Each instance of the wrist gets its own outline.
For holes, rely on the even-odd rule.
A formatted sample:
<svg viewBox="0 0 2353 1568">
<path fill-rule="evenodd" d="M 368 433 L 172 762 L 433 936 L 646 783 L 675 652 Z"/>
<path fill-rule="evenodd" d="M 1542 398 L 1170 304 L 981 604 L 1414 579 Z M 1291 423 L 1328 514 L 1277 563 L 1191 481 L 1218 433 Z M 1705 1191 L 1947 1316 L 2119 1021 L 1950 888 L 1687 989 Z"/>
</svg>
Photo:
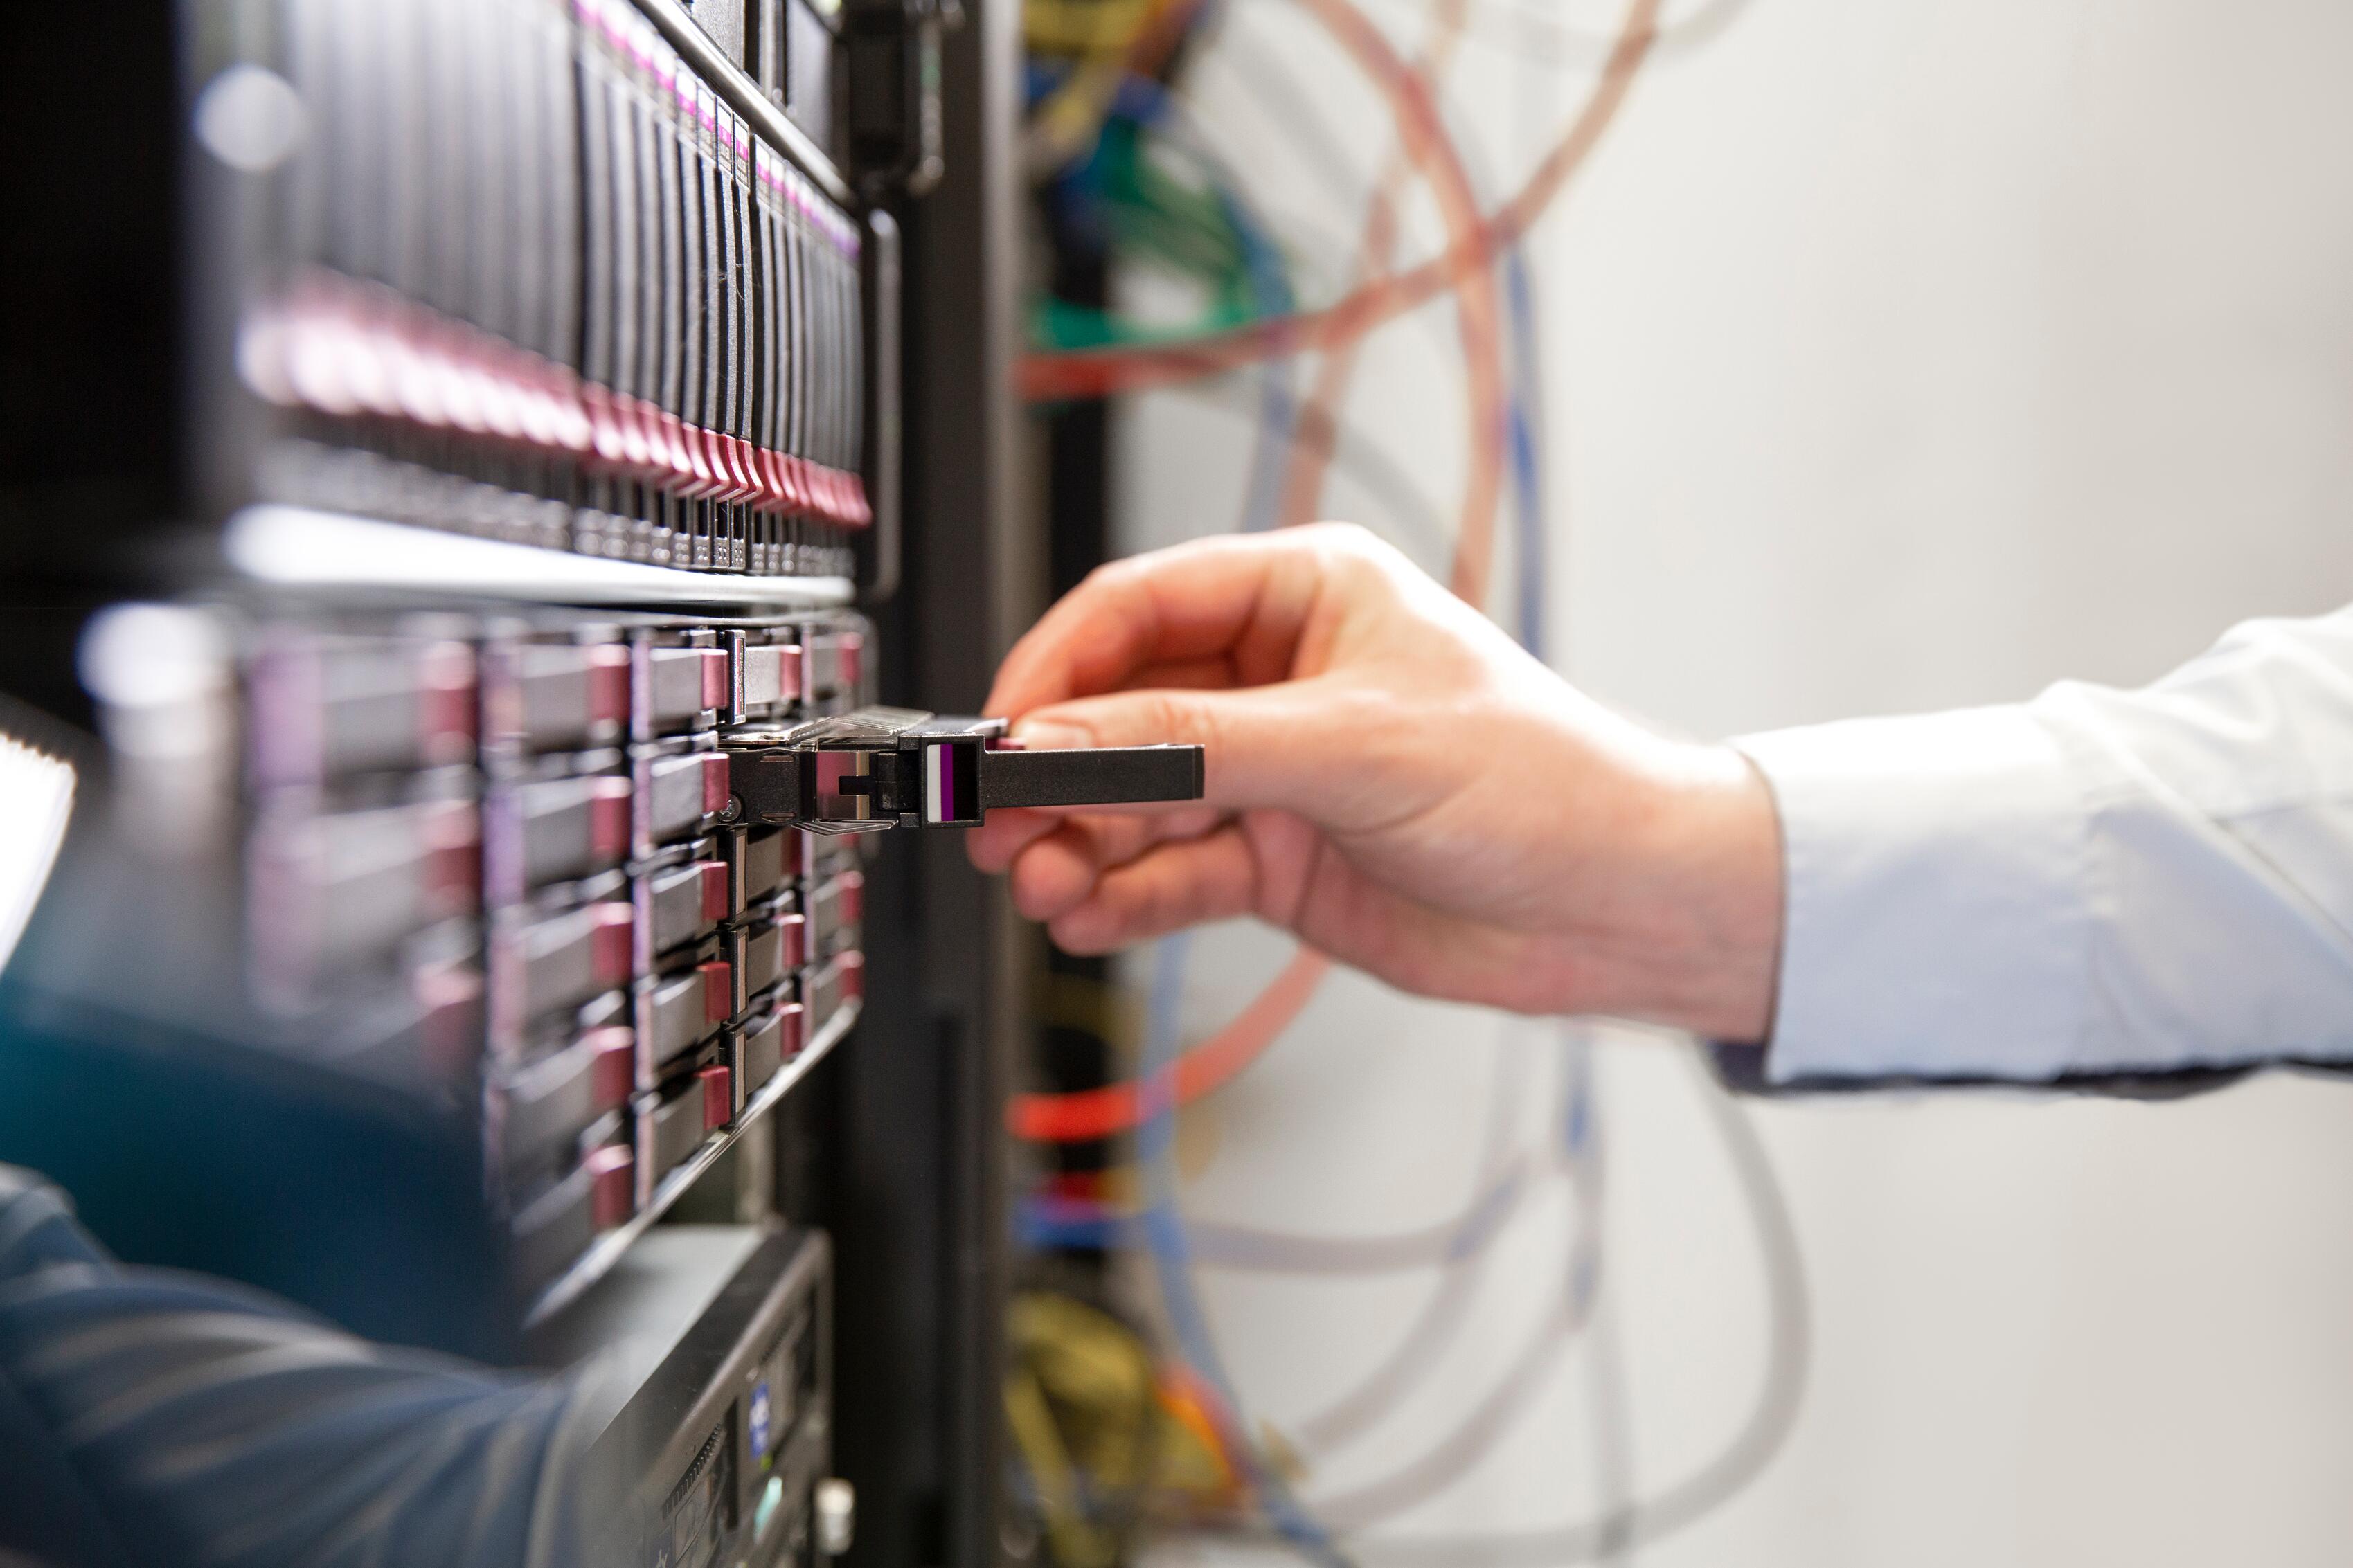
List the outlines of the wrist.
<svg viewBox="0 0 2353 1568">
<path fill-rule="evenodd" d="M 1679 1027 L 1729 1043 L 1759 1043 L 1771 1032 L 1782 931 L 1784 868 L 1779 822 L 1769 785 L 1746 757 L 1729 746 L 1662 742 L 1629 782 L 1637 800 L 1615 872 L 1626 894 L 1609 941 L 1620 959 L 1619 984 L 1626 994 L 1606 1009 Z"/>
<path fill-rule="evenodd" d="M 1728 745 L 1708 747 L 1703 776 L 1694 786 L 1684 871 L 1689 879 L 1694 933 L 1686 1028 L 1728 1043 L 1761 1044 L 1770 1033 L 1774 1015 L 1785 906 L 1785 859 L 1778 812 L 1768 783 L 1748 757 Z"/>
</svg>

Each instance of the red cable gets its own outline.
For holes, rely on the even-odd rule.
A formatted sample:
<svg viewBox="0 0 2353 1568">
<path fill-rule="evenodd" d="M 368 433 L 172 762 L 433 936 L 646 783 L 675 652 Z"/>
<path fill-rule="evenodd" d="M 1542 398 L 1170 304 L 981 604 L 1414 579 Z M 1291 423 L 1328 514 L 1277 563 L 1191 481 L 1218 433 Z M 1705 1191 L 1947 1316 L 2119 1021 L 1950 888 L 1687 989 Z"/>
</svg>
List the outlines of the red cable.
<svg viewBox="0 0 2353 1568">
<path fill-rule="evenodd" d="M 1361 339 L 1338 346 L 1323 356 L 1312 393 L 1295 417 L 1290 454 L 1279 500 L 1277 526 L 1301 525 L 1317 515 L 1336 442 L 1335 416 L 1353 378 Z M 1394 267 L 1399 205 L 1409 169 L 1401 144 L 1384 166 L 1368 206 L 1358 248 L 1358 264 L 1354 282 L 1383 276 Z M 1467 0 L 1439 0 L 1417 72 L 1435 91 L 1461 38 Z"/>
<path fill-rule="evenodd" d="M 1470 386 L 1470 470 L 1460 520 L 1451 588 L 1472 605 L 1483 605 L 1490 563 L 1493 513 L 1500 500 L 1506 423 L 1497 293 L 1475 195 L 1456 147 L 1449 138 L 1426 80 L 1349 0 L 1301 0 L 1305 8 L 1321 23 L 1388 101 L 1405 153 L 1428 181 L 1446 227 L 1450 250 L 1476 255 L 1480 259 L 1452 280 Z"/>
<path fill-rule="evenodd" d="M 1186 1053 L 1149 1082 L 1128 1081 L 1073 1093 L 1014 1095 L 1008 1108 L 1008 1128 L 1015 1137 L 1034 1142 L 1068 1142 L 1101 1140 L 1134 1129 L 1150 1114 L 1153 1103 L 1173 1094 L 1173 1105 L 1187 1105 L 1223 1085 L 1256 1059 L 1302 1010 L 1330 963 L 1324 955 L 1302 948 L 1272 983 L 1219 1033 Z"/>
</svg>

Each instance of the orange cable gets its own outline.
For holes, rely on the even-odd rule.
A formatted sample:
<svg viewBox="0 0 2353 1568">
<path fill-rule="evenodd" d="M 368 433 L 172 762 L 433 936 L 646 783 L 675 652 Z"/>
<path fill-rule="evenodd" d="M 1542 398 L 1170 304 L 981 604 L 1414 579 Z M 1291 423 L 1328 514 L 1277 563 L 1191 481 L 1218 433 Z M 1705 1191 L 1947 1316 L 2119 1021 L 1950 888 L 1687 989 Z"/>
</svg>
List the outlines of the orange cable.
<svg viewBox="0 0 2353 1568">
<path fill-rule="evenodd" d="M 1412 303 L 1452 288 L 1462 295 L 1464 349 L 1472 372 L 1473 406 L 1472 471 L 1450 585 L 1472 605 L 1483 603 L 1495 505 L 1501 497 L 1502 381 L 1490 261 L 1494 249 L 1515 240 L 1589 153 L 1620 102 L 1654 36 L 1659 0 L 1633 0 L 1594 96 L 1520 194 L 1482 225 L 1478 222 L 1467 178 L 1439 121 L 1426 84 L 1347 0 L 1303 0 L 1389 97 L 1409 156 L 1430 181 L 1450 228 L 1450 247 L 1436 261 L 1356 289 L 1339 304 L 1303 319 L 1329 321 L 1352 309 L 1352 302 L 1392 299 L 1403 289 L 1422 289 Z M 1305 1006 L 1331 961 L 1302 947 L 1283 972 L 1229 1025 L 1145 1083 L 1131 1081 L 1071 1093 L 1022 1093 L 1012 1097 L 1006 1117 L 1014 1137 L 1034 1142 L 1093 1142 L 1135 1129 L 1161 1097 L 1186 1106 L 1229 1081 L 1261 1055 Z M 1330 333 L 1319 347 L 1352 342 L 1404 309 L 1355 305 L 1348 330 Z M 1223 336 L 1224 341 L 1273 342 L 1277 353 L 1293 346 L 1292 316 Z M 1095 359 L 1146 361 L 1171 349 L 1117 355 L 1029 356 L 1030 361 Z M 1461 275 L 1449 279 L 1440 268 L 1462 257 Z"/>
<path fill-rule="evenodd" d="M 1460 157 L 1440 120 L 1429 83 L 1401 58 L 1377 26 L 1347 0 L 1301 0 L 1389 100 L 1406 153 L 1428 180 L 1448 231 L 1451 248 L 1463 248 L 1479 258 L 1453 280 L 1471 386 L 1470 472 L 1456 534 L 1457 543 L 1450 587 L 1474 606 L 1483 606 L 1491 561 L 1493 516 L 1501 497 L 1506 430 L 1498 298 L 1474 192 Z"/>
<path fill-rule="evenodd" d="M 1073 1093 L 1017 1093 L 1009 1102 L 1006 1121 L 1012 1136 L 1032 1142 L 1070 1142 L 1099 1140 L 1134 1129 L 1149 1115 L 1155 1100 L 1187 1105 L 1226 1083 L 1253 1061 L 1301 1012 L 1331 962 L 1323 955 L 1303 947 L 1271 984 L 1220 1032 L 1185 1054 L 1148 1081 L 1131 1080 Z"/>
<path fill-rule="evenodd" d="M 1661 0 L 1631 0 L 1593 94 L 1518 194 L 1492 215 L 1476 234 L 1454 240 L 1437 256 L 1408 270 L 1371 280 L 1326 308 L 1287 314 L 1231 330 L 1143 348 L 1097 349 L 1027 353 L 1017 366 L 1017 390 L 1029 402 L 1096 397 L 1198 379 L 1285 353 L 1326 351 L 1455 287 L 1461 277 L 1486 266 L 1495 250 L 1517 241 L 1577 172 L 1619 110 L 1656 36 Z"/>
<path fill-rule="evenodd" d="M 1278 526 L 1293 526 L 1314 521 L 1318 512 L 1336 440 L 1336 415 L 1354 374 L 1361 338 L 1334 347 L 1320 362 L 1315 384 L 1294 423 L 1291 457 L 1277 510 Z M 1374 187 L 1359 243 L 1356 282 L 1384 275 L 1391 269 L 1398 234 L 1398 206 L 1409 164 L 1401 147 L 1394 148 Z M 1468 0 L 1439 0 L 1430 39 L 1416 69 L 1422 80 L 1434 85 L 1442 80 L 1463 31 Z"/>
</svg>

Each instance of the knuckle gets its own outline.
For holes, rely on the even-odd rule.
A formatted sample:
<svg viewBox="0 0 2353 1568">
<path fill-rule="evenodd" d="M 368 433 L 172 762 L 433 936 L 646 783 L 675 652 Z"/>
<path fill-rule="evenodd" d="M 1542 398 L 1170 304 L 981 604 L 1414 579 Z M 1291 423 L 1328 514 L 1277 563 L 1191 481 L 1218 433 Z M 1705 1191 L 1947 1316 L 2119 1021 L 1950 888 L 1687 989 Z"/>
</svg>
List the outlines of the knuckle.
<svg viewBox="0 0 2353 1568">
<path fill-rule="evenodd" d="M 1185 879 L 1179 875 L 1162 874 L 1150 879 L 1141 891 L 1136 924 L 1145 930 L 1156 932 L 1169 931 L 1186 922 L 1186 907 L 1188 901 Z"/>
<path fill-rule="evenodd" d="M 1048 901 L 1034 881 L 1017 874 L 1011 883 L 1011 897 L 1017 911 L 1024 920 L 1035 921 L 1048 918 L 1050 912 Z"/>
<path fill-rule="evenodd" d="M 1331 569 L 1389 575 L 1410 563 L 1396 547 L 1365 526 L 1352 521 L 1333 521 L 1315 525 L 1317 549 Z"/>
<path fill-rule="evenodd" d="M 1159 563 L 1154 553 L 1103 562 L 1090 570 L 1067 597 L 1066 602 L 1090 605 L 1097 612 L 1124 605 L 1138 594 L 1145 592 Z"/>
<path fill-rule="evenodd" d="M 1068 952 L 1078 955 L 1090 955 L 1107 952 L 1116 944 L 1114 924 L 1096 902 L 1091 902 L 1057 918 L 1049 924 L 1049 932 L 1055 943 Z"/>
<path fill-rule="evenodd" d="M 1163 889 L 1148 866 L 1139 865 L 1105 879 L 1085 912 L 1093 917 L 1087 926 L 1091 933 L 1106 948 L 1151 935 L 1161 928 Z"/>
<path fill-rule="evenodd" d="M 1426 575 L 1394 544 L 1359 528 L 1355 531 L 1344 553 L 1348 563 L 1354 570 L 1392 584 L 1401 578 Z"/>
<path fill-rule="evenodd" d="M 1335 519 L 1315 522 L 1302 531 L 1318 542 L 1339 551 L 1358 552 L 1379 545 L 1378 538 L 1363 525 L 1351 521 Z"/>
<path fill-rule="evenodd" d="M 1219 748 L 1220 728 L 1214 706 L 1180 693 L 1166 692 L 1154 695 L 1149 717 L 1153 731 L 1175 743 L 1200 745 L 1210 752 Z"/>
<path fill-rule="evenodd" d="M 1108 586 L 1113 586 L 1134 574 L 1135 568 L 1132 558 L 1103 562 L 1092 568 L 1081 581 L 1080 591 L 1099 590 Z"/>
</svg>

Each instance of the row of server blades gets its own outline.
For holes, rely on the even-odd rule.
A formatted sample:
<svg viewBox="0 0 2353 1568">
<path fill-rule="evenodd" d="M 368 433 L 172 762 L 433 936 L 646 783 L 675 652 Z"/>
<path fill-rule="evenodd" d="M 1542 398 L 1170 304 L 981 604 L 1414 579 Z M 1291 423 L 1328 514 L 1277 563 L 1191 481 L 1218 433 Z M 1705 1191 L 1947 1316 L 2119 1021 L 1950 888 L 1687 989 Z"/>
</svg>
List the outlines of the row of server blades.
<svg viewBox="0 0 2353 1568">
<path fill-rule="evenodd" d="M 135 737 L 156 672 L 171 671 L 153 721 L 186 721 L 190 669 L 213 658 L 225 728 L 242 735 L 224 832 L 243 843 L 234 869 L 247 985 L 259 1010 L 341 1067 L 471 1103 L 486 1200 L 501 1231 L 518 1317 L 536 1320 L 578 1292 L 843 1037 L 863 997 L 863 837 L 733 825 L 723 737 L 737 724 L 770 731 L 860 707 L 869 687 L 866 622 L 840 610 L 728 621 L 515 608 L 412 611 L 280 604 L 258 606 L 128 606 L 99 620 L 84 658 L 117 735 Z"/>
<path fill-rule="evenodd" d="M 0 174 L 17 216 L 0 315 L 19 398 L 0 435 L 1 686 L 62 717 L 91 713 L 109 744 L 67 736 L 80 791 L 55 871 L 0 983 L 0 1153 L 55 1176 L 119 1256 L 225 1278 L 284 1297 L 362 1337 L 560 1373 L 601 1391 L 589 1494 L 617 1510 L 590 1563 L 813 1565 L 848 1543 L 848 1488 L 833 1479 L 831 1245 L 819 1221 L 863 1131 L 841 1122 L 865 987 L 868 837 L 745 825 L 732 795 L 729 752 L 871 705 L 873 627 L 843 605 L 895 576 L 897 230 L 841 177 L 851 92 L 840 0 L 138 0 L 100 7 L 22 6 L 2 35 L 20 144 Z M 103 67 L 106 101 L 93 110 L 77 61 Z M 857 1237 L 920 1259 L 927 1241 Z"/>
<path fill-rule="evenodd" d="M 831 165 L 772 103 L 796 76 L 826 80 L 835 56 L 829 26 L 804 2 L 695 8 L 732 42 L 701 70 L 658 22 L 692 27 L 673 0 L 225 0 L 194 43 L 212 48 L 191 121 L 235 244 L 227 397 L 248 408 L 226 500 L 389 521 L 658 566 L 765 576 L 853 576 L 856 541 L 871 522 L 870 428 L 892 425 L 868 374 L 871 251 L 891 244 L 888 218 L 860 219 Z M 731 49 L 779 79 L 768 91 L 727 57 Z"/>
</svg>

